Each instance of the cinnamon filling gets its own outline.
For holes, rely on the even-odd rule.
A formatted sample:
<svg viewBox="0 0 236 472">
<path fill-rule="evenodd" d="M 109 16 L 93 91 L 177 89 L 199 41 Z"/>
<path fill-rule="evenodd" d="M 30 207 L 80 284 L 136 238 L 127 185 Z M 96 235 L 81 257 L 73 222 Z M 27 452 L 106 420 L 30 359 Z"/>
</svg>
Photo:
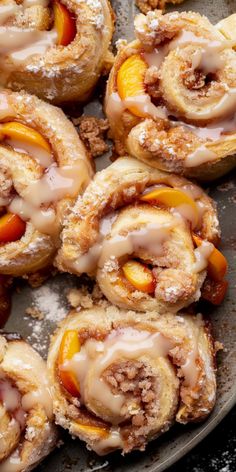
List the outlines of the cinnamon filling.
<svg viewBox="0 0 236 472">
<path fill-rule="evenodd" d="M 162 395 L 158 367 L 158 358 L 166 358 L 174 352 L 177 359 L 177 351 L 182 358 L 181 350 L 174 341 L 167 338 L 159 332 L 151 332 L 126 326 L 126 327 L 112 330 L 101 342 L 90 337 L 83 343 L 79 352 L 75 354 L 71 359 L 64 362 L 60 369 L 76 376 L 80 387 L 79 403 L 76 407 L 77 413 L 77 420 L 79 424 L 81 415 L 83 425 L 85 420 L 83 416 L 85 406 L 88 412 L 87 423 L 91 413 L 99 420 L 103 420 L 109 428 L 109 434 L 106 438 L 102 437 L 92 445 L 99 454 L 107 453 L 116 448 L 122 448 L 127 452 L 135 448 L 144 449 L 149 434 L 161 410 L 158 398 Z M 197 381 L 198 375 L 198 368 L 197 359 L 199 355 L 198 348 L 198 337 L 190 350 L 186 354 L 185 364 L 182 360 L 181 374 L 184 378 L 184 385 L 193 388 Z M 152 360 L 157 364 L 157 368 L 153 367 Z M 92 428 L 94 423 L 90 423 Z"/>
</svg>

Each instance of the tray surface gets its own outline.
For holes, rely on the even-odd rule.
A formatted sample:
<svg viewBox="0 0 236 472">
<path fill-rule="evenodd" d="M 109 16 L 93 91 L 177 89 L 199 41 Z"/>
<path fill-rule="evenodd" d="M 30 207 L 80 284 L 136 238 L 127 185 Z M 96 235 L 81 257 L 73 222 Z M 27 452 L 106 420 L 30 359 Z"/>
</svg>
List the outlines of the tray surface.
<svg viewBox="0 0 236 472">
<path fill-rule="evenodd" d="M 67 471 L 76 472 L 90 472 L 100 470 L 107 472 L 120 472 L 163 471 L 181 457 L 202 439 L 220 422 L 236 401 L 236 325 L 234 316 L 236 316 L 236 222 L 234 218 L 236 207 L 236 175 L 232 173 L 220 181 L 213 183 L 209 188 L 209 193 L 217 202 L 222 231 L 222 241 L 221 248 L 229 262 L 228 278 L 230 286 L 225 302 L 217 309 L 212 309 L 210 314 L 205 311 L 212 321 L 215 337 L 224 343 L 225 350 L 218 357 L 218 391 L 216 407 L 210 417 L 202 424 L 187 426 L 177 425 L 160 438 L 149 445 L 145 453 L 133 453 L 125 457 L 115 453 L 107 457 L 100 458 L 90 451 L 78 440 L 72 440 L 66 433 L 62 432 L 64 445 L 51 454 L 36 470 L 40 472 L 48 471 L 61 472 Z M 79 286 L 79 279 L 65 275 L 60 275 L 52 279 L 39 288 L 34 290 L 23 284 L 19 292 L 14 294 L 12 312 L 6 326 L 6 330 L 19 332 L 23 336 L 45 357 L 50 333 L 54 330 L 55 326 L 67 314 L 66 293 L 71 287 Z M 191 10 L 206 14 L 212 22 L 216 22 L 236 11 L 236 0 L 186 0 L 183 5 L 179 6 L 177 10 Z M 113 0 L 112 4 L 117 16 L 115 42 L 119 37 L 124 37 L 129 40 L 133 37 L 132 21 L 136 11 L 133 0 Z M 100 116 L 102 112 L 102 104 L 95 99 L 84 108 L 84 113 Z M 45 314 L 44 321 L 34 320 L 25 314 L 25 310 L 31 306 L 35 306 Z M 96 161 L 98 171 L 109 163 L 108 155 Z M 173 7 L 167 10 L 177 9 Z"/>
</svg>

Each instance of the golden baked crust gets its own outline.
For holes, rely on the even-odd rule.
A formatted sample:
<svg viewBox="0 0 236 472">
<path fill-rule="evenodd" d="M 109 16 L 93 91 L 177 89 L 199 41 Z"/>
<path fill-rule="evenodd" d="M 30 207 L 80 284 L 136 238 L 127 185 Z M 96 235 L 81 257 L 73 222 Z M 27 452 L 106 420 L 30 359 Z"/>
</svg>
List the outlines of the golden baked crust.
<svg viewBox="0 0 236 472">
<path fill-rule="evenodd" d="M 236 75 L 236 54 L 233 48 L 234 39 L 230 29 L 227 38 L 217 25 L 213 26 L 207 18 L 197 13 L 170 13 L 162 16 L 160 11 L 153 11 L 146 16 L 138 15 L 135 20 L 135 28 L 137 40 L 123 46 L 119 50 L 108 81 L 105 105 L 106 113 L 110 121 L 112 135 L 115 141 L 117 153 L 123 155 L 127 152 L 154 167 L 171 172 L 175 172 L 202 180 L 213 180 L 230 171 L 235 165 L 236 132 L 234 123 Z M 137 116 L 128 109 L 128 102 L 117 104 L 119 98 L 118 87 L 118 72 L 127 59 L 136 55 L 140 56 L 148 63 L 143 85 L 145 98 L 149 98 L 152 107 L 142 116 Z M 222 104 L 227 102 L 227 110 Z"/>
<path fill-rule="evenodd" d="M 77 172 L 80 168 L 79 183 L 79 191 L 83 190 L 89 181 L 92 173 L 89 157 L 72 124 L 65 116 L 61 110 L 25 93 L 18 93 L 7 91 L 1 91 L 0 98 L 2 104 L 1 119 L 6 121 L 13 120 L 29 126 L 41 133 L 50 144 L 55 162 L 57 162 L 58 168 L 65 166 L 77 166 Z M 63 218 L 70 205 L 74 203 L 74 198 L 65 195 L 51 205 L 56 215 L 54 230 L 51 235 L 37 229 L 31 221 L 27 221 L 26 231 L 20 240 L 0 245 L 0 273 L 17 276 L 28 274 L 36 271 L 51 264 L 59 242 L 59 236 Z M 1 169 L 8 173 L 10 180 L 10 186 L 19 196 L 24 198 L 25 191 L 32 181 L 38 182 L 44 174 L 43 168 L 28 154 L 24 154 L 5 145 L 3 141 L 0 145 L 0 163 Z M 1 198 L 4 195 L 1 185 Z"/>
<path fill-rule="evenodd" d="M 11 465 L 15 460 L 18 469 L 28 472 L 34 468 L 55 447 L 57 439 L 57 431 L 56 427 L 53 423 L 53 419 L 51 399 L 49 391 L 50 387 L 47 378 L 46 365 L 42 358 L 26 342 L 19 338 L 15 339 L 11 336 L 0 335 L 0 388 L 6 400 L 8 395 L 9 402 L 7 407 L 1 400 L 0 404 L 1 418 L 0 430 L 1 434 L 0 463 L 0 468 L 2 472 L 11 470 Z M 13 402 L 18 403 L 18 417 L 14 411 Z M 23 411 L 25 418 L 22 417 Z"/>
<path fill-rule="evenodd" d="M 1 75 L 1 85 L 17 91 L 25 90 L 55 104 L 87 100 L 92 92 L 97 81 L 103 70 L 109 68 L 112 63 L 112 55 L 109 49 L 113 31 L 113 14 L 109 0 L 100 0 L 93 2 L 70 0 L 62 0 L 61 3 L 66 6 L 71 13 L 76 19 L 76 36 L 68 46 L 61 46 L 52 43 L 44 52 L 35 53 L 18 62 L 10 53 L 4 59 L 4 69 L 7 73 Z M 5 27 L 16 27 L 22 29 L 31 28 L 32 31 L 52 31 L 52 12 L 50 8 L 53 2 L 49 2 L 49 7 L 35 6 L 27 8 L 20 15 L 17 11 L 15 15 Z M 8 0 L 8 4 L 13 2 Z"/>
<path fill-rule="evenodd" d="M 140 202 L 140 198 L 145 190 L 156 185 L 165 185 L 180 189 L 194 189 L 197 196 L 198 203 L 203 209 L 201 222 L 198 231 L 202 238 L 215 243 L 219 237 L 219 227 L 215 204 L 201 189 L 185 179 L 176 175 L 166 173 L 150 167 L 128 156 L 119 159 L 106 169 L 96 174 L 93 180 L 87 188 L 82 197 L 78 199 L 72 211 L 66 220 L 62 234 L 62 245 L 56 258 L 56 265 L 59 269 L 77 274 L 86 272 L 96 277 L 102 291 L 110 301 L 124 308 L 132 308 L 143 311 L 150 310 L 155 310 L 160 313 L 168 311 L 176 312 L 184 306 L 188 306 L 192 301 L 196 301 L 201 295 L 200 289 L 206 275 L 206 271 L 195 272 L 195 256 L 190 227 L 186 220 L 177 218 L 169 209 Z M 138 258 L 157 269 L 157 286 L 154 297 L 142 292 L 127 284 L 123 277 L 122 266 L 129 257 Z M 138 248 L 132 250 L 120 248 L 112 246 L 109 253 L 109 245 L 136 231 L 147 230 L 152 225 L 156 226 L 161 234 L 164 228 L 170 227 L 170 233 L 163 245 L 165 251 L 157 256 L 148 246 L 142 248 L 142 240 Z M 156 232 L 156 245 L 159 245 L 158 232 Z M 101 237 L 105 230 L 104 241 Z M 103 247 L 100 254 L 100 243 Z"/>
<path fill-rule="evenodd" d="M 202 420 L 208 415 L 214 406 L 216 386 L 214 362 L 214 348 L 208 327 L 202 318 L 181 314 L 177 317 L 169 314 L 160 317 L 146 312 L 145 317 L 135 312 L 121 310 L 103 303 L 79 312 L 73 311 L 66 319 L 52 338 L 48 359 L 48 367 L 53 389 L 53 402 L 56 421 L 73 435 L 80 438 L 99 454 L 103 455 L 116 449 L 121 449 L 126 453 L 134 449 L 145 449 L 146 444 L 164 432 L 176 421 L 183 423 Z M 94 341 L 94 355 L 84 371 L 83 358 L 78 358 L 78 365 L 75 356 L 72 362 L 80 379 L 80 368 L 85 374 L 80 396 L 74 398 L 61 384 L 58 375 L 58 357 L 62 336 L 68 330 L 77 330 L 84 357 L 89 342 L 92 354 Z M 113 395 L 122 395 L 123 400 L 119 413 L 114 413 Z M 99 386 L 96 382 L 98 368 L 103 386 L 103 394 L 99 395 Z M 160 336 L 152 352 L 149 336 Z M 189 361 L 190 371 L 185 368 Z M 146 346 L 143 350 L 144 337 Z M 100 372 L 101 362 L 104 366 Z"/>
<path fill-rule="evenodd" d="M 136 0 L 136 4 L 142 13 L 146 14 L 150 11 L 157 9 L 165 10 L 166 5 L 169 4 L 174 4 L 174 5 L 182 3 L 185 0 Z"/>
</svg>

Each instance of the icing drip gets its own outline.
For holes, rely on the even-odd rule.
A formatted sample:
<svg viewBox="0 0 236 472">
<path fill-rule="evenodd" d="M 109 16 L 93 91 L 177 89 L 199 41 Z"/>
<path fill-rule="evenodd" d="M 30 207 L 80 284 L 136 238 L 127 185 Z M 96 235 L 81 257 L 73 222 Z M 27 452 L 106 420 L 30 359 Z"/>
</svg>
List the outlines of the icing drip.
<svg viewBox="0 0 236 472">
<path fill-rule="evenodd" d="M 94 271 L 97 266 L 104 267 L 105 262 L 110 259 L 120 258 L 124 256 L 133 254 L 141 248 L 146 250 L 153 255 L 158 257 L 163 254 L 163 245 L 169 238 L 173 224 L 162 225 L 150 224 L 138 230 L 128 232 L 126 236 L 117 235 L 109 239 L 103 239 L 100 234 L 100 241 L 90 248 L 88 252 L 80 257 L 75 263 L 76 269 L 81 273 L 85 272 L 90 273 Z"/>
<path fill-rule="evenodd" d="M 54 224 L 56 216 L 53 208 L 41 208 L 42 205 L 56 202 L 61 199 L 67 197 L 75 197 L 79 191 L 82 182 L 84 177 L 82 172 L 83 168 L 79 166 L 65 166 L 60 168 L 53 164 L 44 175 L 42 178 L 31 183 L 24 192 L 23 197 L 15 197 L 9 205 L 9 210 L 14 213 L 19 215 L 22 219 L 26 221 L 30 219 L 35 228 L 47 234 L 52 234 L 55 230 Z"/>
<path fill-rule="evenodd" d="M 206 74 L 215 73 L 224 67 L 226 59 L 221 53 L 235 46 L 235 41 L 221 40 L 214 40 L 210 41 L 206 38 L 199 37 L 190 31 L 184 30 L 173 40 L 150 53 L 142 53 L 143 58 L 147 63 L 149 67 L 154 66 L 159 70 L 169 52 L 176 49 L 180 50 L 188 46 L 193 45 L 197 48 L 191 58 L 193 70 L 199 69 Z M 203 119 L 209 120 L 210 119 L 218 120 L 222 117 L 232 115 L 227 119 L 203 127 L 193 126 L 180 121 L 172 121 L 170 118 L 169 122 L 173 127 L 180 126 L 193 133 L 203 140 L 218 141 L 224 133 L 236 132 L 235 112 L 236 106 L 236 88 L 229 88 L 225 83 L 225 92 L 221 98 L 210 107 L 196 110 L 198 111 L 191 110 L 186 114 L 186 118 L 190 120 Z M 122 101 L 117 93 L 112 93 L 108 99 L 107 104 L 107 114 L 112 122 L 120 118 L 127 105 L 137 107 L 142 114 L 156 118 L 164 119 L 168 117 L 168 110 L 164 107 L 158 107 L 153 104 L 148 94 L 128 98 Z M 217 155 L 202 145 L 194 152 L 187 156 L 186 161 L 186 167 L 193 167 L 217 159 Z"/>
<path fill-rule="evenodd" d="M 114 92 L 108 97 L 106 111 L 108 116 L 112 123 L 121 118 L 120 117 L 123 112 L 128 106 L 130 107 L 134 106 L 144 115 L 149 115 L 158 118 L 163 119 L 167 118 L 167 113 L 165 107 L 160 106 L 158 107 L 153 104 L 149 95 L 147 94 L 139 95 L 130 97 L 122 100 L 117 92 Z"/>
<path fill-rule="evenodd" d="M 114 450 L 118 448 L 122 449 L 123 447 L 123 440 L 118 428 L 111 428 L 111 430 L 108 437 L 104 439 L 102 439 L 94 445 L 93 446 L 94 451 L 98 453 L 96 454 L 103 455 L 108 453 L 106 452 L 109 452 L 114 449 Z"/>
<path fill-rule="evenodd" d="M 19 141 L 15 139 L 6 139 L 4 142 L 12 147 L 16 152 L 25 153 L 29 155 L 34 158 L 37 163 L 43 168 L 47 168 L 52 165 L 53 161 L 53 159 L 52 154 L 43 149 L 39 146 L 30 144 L 26 142 Z"/>
<path fill-rule="evenodd" d="M 211 243 L 207 241 L 203 241 L 201 245 L 197 248 L 194 250 L 196 261 L 194 265 L 194 270 L 197 274 L 207 268 L 208 264 L 208 260 L 214 249 L 214 245 Z"/>
<path fill-rule="evenodd" d="M 14 70 L 12 62 L 16 63 L 20 63 L 25 61 L 36 54 L 44 55 L 48 49 L 56 44 L 57 40 L 57 33 L 55 30 L 47 31 L 40 31 L 32 29 L 21 29 L 15 26 L 11 26 L 5 25 L 9 18 L 15 17 L 29 7 L 36 6 L 41 6 L 45 8 L 47 7 L 49 2 L 46 0 L 24 0 L 21 5 L 14 4 L 12 5 L 0 5 L 0 53 L 2 61 L 7 58 L 10 62 L 8 65 L 4 64 L 4 68 L 10 71 L 12 66 L 13 70 Z"/>
<path fill-rule="evenodd" d="M 8 207 L 9 211 L 20 216 L 22 220 L 26 221 L 30 220 L 35 228 L 43 233 L 48 234 L 53 234 L 55 231 L 54 223 L 56 218 L 55 211 L 52 209 L 43 210 L 36 207 L 29 202 L 26 201 L 19 197 L 15 197 L 12 201 Z"/>
<path fill-rule="evenodd" d="M 0 374 L 0 399 L 5 411 L 11 414 L 12 418 L 18 423 L 20 428 L 23 429 L 25 425 L 26 413 L 22 406 L 22 398 L 20 393 L 17 388 L 12 385 L 10 381 Z"/>
<path fill-rule="evenodd" d="M 50 387 L 47 376 L 46 366 L 43 360 L 30 346 L 25 343 L 19 342 L 14 342 L 11 353 L 11 368 L 12 372 L 19 372 L 19 385 L 22 389 L 22 393 L 18 388 L 13 387 L 9 381 L 4 377 L 5 373 L 0 374 L 0 400 L 4 402 L 7 411 L 13 411 L 14 420 L 18 422 L 23 428 L 27 427 L 27 412 L 39 405 L 43 407 L 48 419 L 52 419 L 53 414 L 52 405 L 52 401 Z M 19 472 L 28 468 L 31 464 L 35 462 L 35 456 L 21 458 L 21 444 L 20 444 L 9 457 L 1 463 L 0 468 L 1 472 Z M 1 388 L 2 378 L 5 385 Z M 25 372 L 22 378 L 20 372 Z M 14 409 L 18 407 L 17 411 Z"/>
<path fill-rule="evenodd" d="M 77 379 L 80 390 L 80 403 L 97 416 L 108 422 L 111 426 L 108 437 L 96 441 L 96 451 L 103 454 L 108 452 L 113 448 L 122 447 L 123 443 L 119 425 L 130 419 L 133 411 L 139 412 L 140 407 L 139 400 L 135 401 L 135 397 L 119 391 L 112 391 L 111 387 L 106 381 L 105 373 L 107 369 L 117 366 L 122 362 L 130 362 L 138 360 L 147 364 L 155 362 L 155 372 L 158 372 L 158 358 L 172 357 L 173 351 L 177 357 L 182 355 L 182 348 L 174 338 L 170 339 L 161 333 L 144 330 L 139 330 L 132 327 L 127 327 L 114 330 L 102 341 L 89 338 L 83 345 L 79 352 L 74 355 L 72 359 L 59 366 L 62 370 L 72 372 Z M 183 385 L 188 389 L 194 388 L 198 379 L 199 370 L 197 361 L 199 357 L 199 338 L 202 321 L 200 317 L 196 330 L 188 337 L 186 332 L 186 345 L 184 351 L 184 363 L 179 367 L 183 376 Z M 155 391 L 156 396 L 159 392 Z M 184 323 L 184 319 L 180 320 Z"/>
<path fill-rule="evenodd" d="M 53 30 L 48 32 L 34 31 L 29 30 L 28 33 L 28 38 L 26 33 L 25 37 L 27 38 L 22 45 L 22 48 L 12 52 L 9 56 L 14 62 L 19 64 L 38 54 L 43 56 L 49 48 L 56 44 L 57 38 L 57 32 Z M 14 31 L 13 34 L 14 39 L 12 42 L 14 46 L 14 40 L 21 40 L 21 36 L 23 31 L 27 31 L 28 30 L 21 30 L 16 34 Z M 7 31 L 6 34 L 10 34 Z M 1 35 L 0 38 L 1 41 Z"/>
<path fill-rule="evenodd" d="M 129 416 L 127 400 L 125 394 L 113 394 L 109 387 L 102 376 L 107 368 L 121 360 L 136 360 L 143 356 L 149 356 L 154 359 L 159 356 L 166 356 L 169 351 L 172 347 L 172 343 L 159 333 L 151 333 L 147 331 L 139 331 L 132 328 L 126 328 L 115 331 L 113 330 L 103 342 L 90 339 L 82 346 L 80 352 L 74 355 L 72 359 L 64 364 L 63 369 L 74 373 L 79 381 L 81 398 L 81 402 L 85 404 L 94 413 L 99 415 L 97 404 L 102 404 L 109 413 L 113 425 L 116 425 L 123 421 L 125 417 Z M 91 368 L 92 376 L 90 373 Z"/>
<path fill-rule="evenodd" d="M 4 25 L 5 22 L 10 18 L 16 14 L 19 10 L 19 6 L 15 3 L 16 4 L 12 4 L 6 5 L 8 4 L 2 5 L 0 5 L 0 26 Z"/>
<path fill-rule="evenodd" d="M 209 149 L 204 145 L 203 145 L 198 148 L 192 153 L 186 157 L 185 162 L 186 167 L 195 167 L 202 164 L 207 162 L 214 161 L 217 159 L 217 154 L 212 151 Z"/>
</svg>

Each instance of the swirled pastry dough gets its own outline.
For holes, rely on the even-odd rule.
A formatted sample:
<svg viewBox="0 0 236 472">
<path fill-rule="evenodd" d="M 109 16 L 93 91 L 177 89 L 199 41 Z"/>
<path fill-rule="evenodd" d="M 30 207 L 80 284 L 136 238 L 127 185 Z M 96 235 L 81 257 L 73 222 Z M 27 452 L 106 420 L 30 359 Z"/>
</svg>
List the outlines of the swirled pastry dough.
<svg viewBox="0 0 236 472">
<path fill-rule="evenodd" d="M 113 31 L 113 15 L 109 0 L 98 0 L 94 1 L 82 0 L 52 0 L 19 0 L 4 0 L 0 6 L 0 57 L 1 65 L 0 84 L 16 91 L 24 90 L 56 104 L 87 100 L 93 90 L 100 75 L 112 62 L 112 55 L 109 49 Z M 9 41 L 4 40 L 8 37 Z"/>
<path fill-rule="evenodd" d="M 56 259 L 56 264 L 59 269 L 78 274 L 87 273 L 96 277 L 101 289 L 108 299 L 119 306 L 143 311 L 154 310 L 162 313 L 168 311 L 175 312 L 194 301 L 198 300 L 201 294 L 200 289 L 206 275 L 207 259 L 210 255 L 213 247 L 212 242 L 217 242 L 219 235 L 219 226 L 214 203 L 200 188 L 183 178 L 154 169 L 128 156 L 119 159 L 106 169 L 96 174 L 93 180 L 84 193 L 77 201 L 66 221 L 62 236 L 62 244 Z M 144 289 L 139 289 L 139 284 L 130 284 L 124 276 L 125 263 L 131 259 L 140 261 L 152 271 L 150 293 L 149 286 L 144 285 Z M 165 190 L 175 196 L 164 205 L 159 201 L 145 201 L 145 193 L 151 192 L 153 188 Z M 199 254 L 195 251 L 191 231 L 196 231 L 205 241 L 205 257 L 199 256 L 202 263 L 198 264 Z M 176 205 L 176 192 L 184 198 Z M 187 192 L 191 199 L 186 203 L 183 192 Z"/>
<path fill-rule="evenodd" d="M 77 196 L 85 187 L 92 176 L 92 172 L 88 155 L 74 127 L 65 116 L 62 111 L 40 100 L 36 97 L 25 94 L 7 91 L 0 93 L 1 108 L 0 113 L 0 165 L 1 169 L 0 182 L 0 205 L 1 209 L 0 228 L 0 273 L 18 276 L 34 272 L 51 264 L 58 245 L 61 226 L 64 215 Z M 9 214 L 17 215 L 17 221 L 9 224 L 5 220 Z M 17 236 L 18 226 L 24 221 L 25 227 Z"/>
<path fill-rule="evenodd" d="M 144 450 L 147 442 L 154 439 L 167 430 L 175 421 L 183 423 L 202 420 L 209 414 L 215 403 L 216 382 L 214 364 L 214 347 L 207 326 L 199 314 L 197 317 L 181 314 L 177 317 L 167 314 L 161 317 L 154 317 L 147 313 L 145 317 L 135 312 L 119 310 L 113 306 L 95 305 L 93 308 L 70 314 L 52 338 L 48 359 L 48 367 L 53 388 L 53 397 L 54 411 L 57 422 L 74 436 L 78 437 L 87 443 L 89 447 L 101 455 L 120 448 L 125 454 L 135 449 Z"/>
<path fill-rule="evenodd" d="M 0 468 L 1 472 L 27 472 L 31 470 L 55 447 L 57 439 L 57 430 L 53 422 L 52 401 L 50 387 L 45 362 L 33 348 L 19 337 L 12 335 L 0 335 L 0 412 L 1 416 L 0 429 Z"/>
<path fill-rule="evenodd" d="M 235 116 L 236 110 L 236 64 L 235 39 L 229 27 L 227 37 L 219 25 L 213 26 L 207 18 L 197 13 L 180 13 L 176 12 L 162 15 L 160 11 L 153 11 L 146 16 L 138 15 L 135 20 L 135 29 L 137 40 L 122 47 L 119 51 L 108 82 L 105 108 L 116 144 L 117 152 L 122 155 L 127 152 L 157 168 L 205 180 L 212 180 L 226 173 L 235 166 L 236 132 Z"/>
</svg>

